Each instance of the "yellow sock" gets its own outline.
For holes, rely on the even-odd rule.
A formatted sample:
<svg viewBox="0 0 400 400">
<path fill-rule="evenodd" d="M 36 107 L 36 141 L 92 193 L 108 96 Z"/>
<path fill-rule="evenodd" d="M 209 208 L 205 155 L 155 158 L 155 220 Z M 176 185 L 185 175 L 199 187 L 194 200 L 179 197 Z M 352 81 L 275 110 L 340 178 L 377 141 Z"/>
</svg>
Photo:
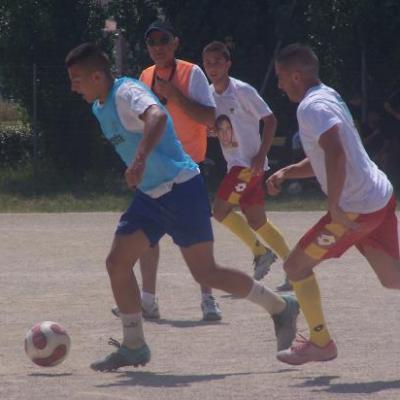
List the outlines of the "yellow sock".
<svg viewBox="0 0 400 400">
<path fill-rule="evenodd" d="M 249 226 L 246 220 L 239 213 L 232 211 L 226 216 L 222 222 L 222 224 L 243 241 L 251 250 L 254 256 L 264 255 L 266 252 L 266 248 L 259 241 L 253 230 Z"/>
<path fill-rule="evenodd" d="M 283 260 L 284 260 L 289 256 L 290 250 L 285 240 L 279 230 L 270 222 L 266 221 L 264 225 L 262 226 L 256 231 L 268 246 Z"/>
<path fill-rule="evenodd" d="M 293 288 L 297 297 L 300 306 L 310 330 L 310 341 L 321 347 L 325 346 L 331 339 L 330 335 L 327 329 L 323 314 L 319 287 L 314 274 L 300 281 L 292 281 Z"/>
</svg>

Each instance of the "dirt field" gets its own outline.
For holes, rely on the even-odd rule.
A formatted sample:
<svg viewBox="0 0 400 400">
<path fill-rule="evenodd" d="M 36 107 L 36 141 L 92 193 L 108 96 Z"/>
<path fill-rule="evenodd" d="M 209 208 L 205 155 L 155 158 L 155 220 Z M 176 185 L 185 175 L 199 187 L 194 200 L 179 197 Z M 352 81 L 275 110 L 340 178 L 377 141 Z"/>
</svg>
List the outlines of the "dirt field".
<svg viewBox="0 0 400 400">
<path fill-rule="evenodd" d="M 0 214 L 0 296 L 1 314 L 0 337 L 0 400 L 43 400 L 118 400 L 197 399 L 201 400 L 256 399 L 280 400 L 371 399 L 400 399 L 400 294 L 381 288 L 372 271 L 356 250 L 349 251 L 342 259 L 325 263 L 317 269 L 328 323 L 339 347 L 339 356 L 336 361 L 291 368 L 275 360 L 275 342 L 272 323 L 263 310 L 249 303 L 215 292 L 224 314 L 222 323 L 207 324 L 200 321 L 201 315 L 198 288 L 185 268 L 180 254 L 168 237 L 162 240 L 158 293 L 162 316 L 161 322 L 145 323 L 147 340 L 152 349 L 152 362 L 142 369 L 125 368 L 113 373 L 95 373 L 88 366 L 93 360 L 113 349 L 106 343 L 110 335 L 120 340 L 120 322 L 109 312 L 113 302 L 104 263 L 119 215 L 112 213 L 80 214 Z M 64 325 L 72 339 L 71 351 L 66 361 L 58 367 L 45 369 L 36 366 L 27 359 L 23 346 L 24 334 L 34 322 L 52 319 Z M 251 271 L 251 261 L 249 252 L 221 226 L 215 226 L 217 259 L 223 264 L 237 267 L 245 271 Z M 281 227 L 292 245 L 301 234 L 321 214 L 309 212 L 270 213 L 271 220 Z M 274 288 L 283 278 L 280 263 L 276 263 L 264 282 Z M 299 319 L 300 332 L 307 333 L 304 321 Z"/>
</svg>

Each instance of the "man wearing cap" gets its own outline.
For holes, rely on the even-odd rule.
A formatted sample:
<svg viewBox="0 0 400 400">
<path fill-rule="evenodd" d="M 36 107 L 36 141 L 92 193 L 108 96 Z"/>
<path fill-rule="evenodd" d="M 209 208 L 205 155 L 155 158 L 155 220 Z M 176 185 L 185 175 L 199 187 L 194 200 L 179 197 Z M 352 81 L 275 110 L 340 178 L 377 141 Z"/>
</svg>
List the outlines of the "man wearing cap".
<svg viewBox="0 0 400 400">
<path fill-rule="evenodd" d="M 215 102 L 211 94 L 207 79 L 199 66 L 195 64 L 174 58 L 179 44 L 179 39 L 173 27 L 166 21 L 156 20 L 149 26 L 144 35 L 148 53 L 154 64 L 143 71 L 139 79 L 155 93 L 171 115 L 178 137 L 186 151 L 201 169 L 206 156 L 207 140 L 207 126 L 213 126 L 215 121 Z M 148 319 L 160 319 L 159 307 L 155 296 L 156 288 L 156 277 L 159 258 L 159 246 L 155 245 L 140 260 L 140 264 L 142 276 L 142 306 L 143 316 Z M 204 320 L 221 320 L 221 311 L 213 296 L 210 288 L 201 286 L 202 297 L 201 306 Z M 119 310 L 114 306 L 113 313 L 119 315 Z"/>
</svg>

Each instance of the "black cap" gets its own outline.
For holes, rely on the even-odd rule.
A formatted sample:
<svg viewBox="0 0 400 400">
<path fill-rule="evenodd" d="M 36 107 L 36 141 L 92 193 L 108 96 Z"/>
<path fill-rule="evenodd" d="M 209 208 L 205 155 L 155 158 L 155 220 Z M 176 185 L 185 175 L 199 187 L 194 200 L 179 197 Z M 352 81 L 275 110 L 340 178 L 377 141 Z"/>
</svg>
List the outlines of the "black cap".
<svg viewBox="0 0 400 400">
<path fill-rule="evenodd" d="M 145 32 L 145 36 L 144 34 L 145 39 L 147 38 L 152 31 L 159 31 L 165 33 L 173 35 L 171 36 L 176 36 L 176 32 L 172 25 L 167 21 L 156 20 L 149 26 Z"/>
</svg>

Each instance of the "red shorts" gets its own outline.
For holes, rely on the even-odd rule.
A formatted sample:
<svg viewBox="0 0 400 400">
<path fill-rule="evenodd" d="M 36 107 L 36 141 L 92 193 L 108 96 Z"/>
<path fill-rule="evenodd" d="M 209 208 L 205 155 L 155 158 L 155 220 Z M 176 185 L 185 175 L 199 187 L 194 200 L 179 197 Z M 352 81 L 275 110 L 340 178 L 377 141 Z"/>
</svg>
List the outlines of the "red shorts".
<svg viewBox="0 0 400 400">
<path fill-rule="evenodd" d="M 360 214 L 348 213 L 349 218 L 362 225 L 362 229 L 356 231 L 348 230 L 343 226 L 339 224 L 332 224 L 329 212 L 324 216 L 300 239 L 299 244 L 308 256 L 316 260 L 321 260 L 340 257 L 347 249 L 354 245 L 363 253 L 364 247 L 367 246 L 379 249 L 396 259 L 400 259 L 399 252 L 398 227 L 397 218 L 395 213 L 396 209 L 396 198 L 393 196 L 385 207 L 375 212 L 366 214 Z"/>
<path fill-rule="evenodd" d="M 250 168 L 235 166 L 230 169 L 230 170 L 221 183 L 216 196 L 221 199 L 231 204 L 239 205 L 242 211 L 251 206 L 258 205 L 264 206 L 264 199 L 265 195 L 263 183 L 264 179 L 264 175 L 256 176 L 252 175 Z"/>
</svg>

